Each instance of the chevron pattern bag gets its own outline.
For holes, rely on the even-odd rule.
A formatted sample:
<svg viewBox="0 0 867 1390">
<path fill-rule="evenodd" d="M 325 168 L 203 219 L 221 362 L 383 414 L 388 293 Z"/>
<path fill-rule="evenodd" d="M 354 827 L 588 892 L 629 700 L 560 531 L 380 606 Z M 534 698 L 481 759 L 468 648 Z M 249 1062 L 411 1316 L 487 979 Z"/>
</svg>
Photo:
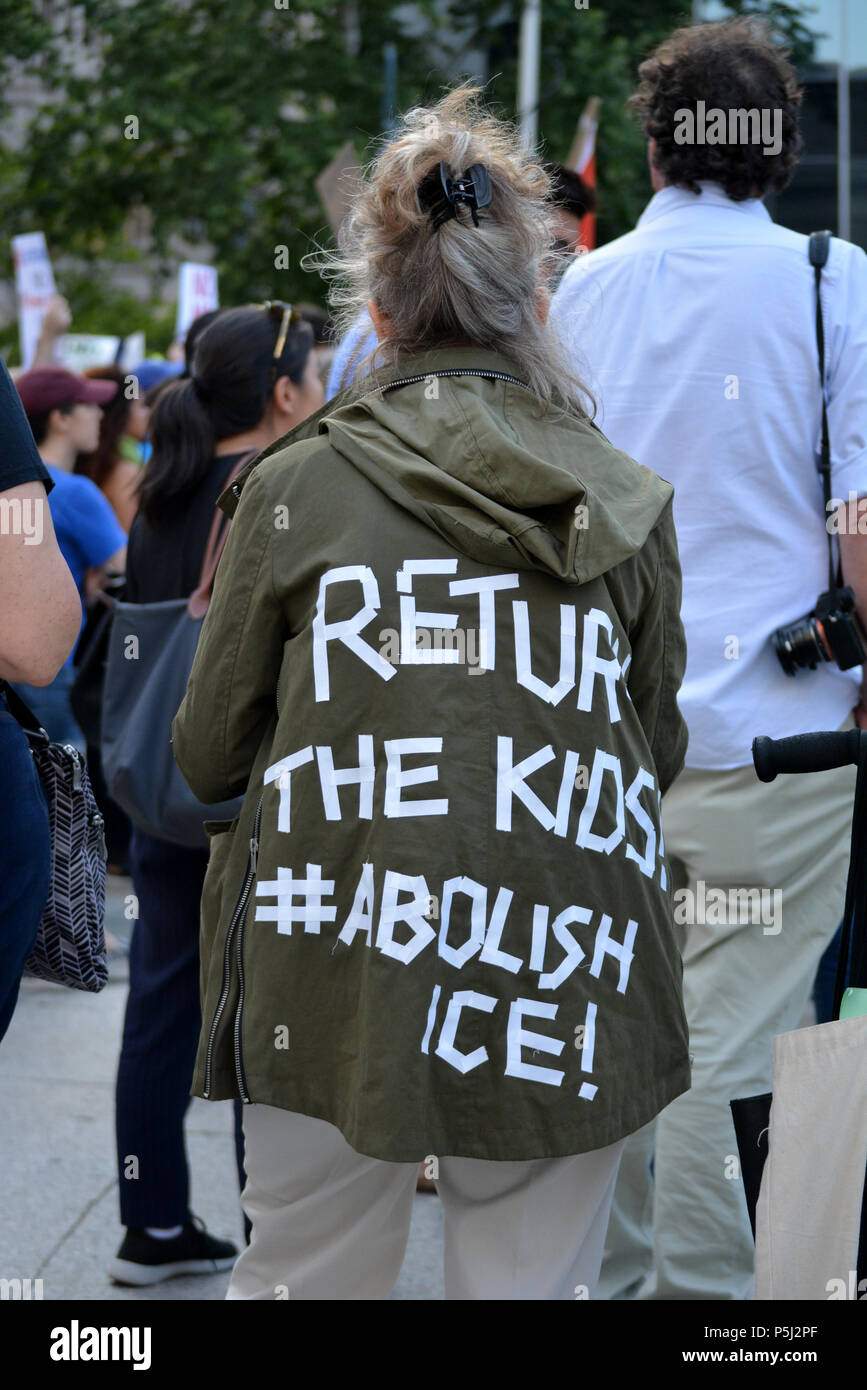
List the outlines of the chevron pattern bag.
<svg viewBox="0 0 867 1390">
<path fill-rule="evenodd" d="M 4 686 L 8 708 L 25 732 L 47 802 L 51 840 L 51 863 L 49 891 L 33 950 L 24 968 L 27 975 L 89 992 L 99 992 L 108 980 L 104 926 L 105 878 L 106 851 L 103 818 L 97 806 L 82 755 L 70 744 L 54 744 L 24 701 L 10 686 Z"/>
</svg>

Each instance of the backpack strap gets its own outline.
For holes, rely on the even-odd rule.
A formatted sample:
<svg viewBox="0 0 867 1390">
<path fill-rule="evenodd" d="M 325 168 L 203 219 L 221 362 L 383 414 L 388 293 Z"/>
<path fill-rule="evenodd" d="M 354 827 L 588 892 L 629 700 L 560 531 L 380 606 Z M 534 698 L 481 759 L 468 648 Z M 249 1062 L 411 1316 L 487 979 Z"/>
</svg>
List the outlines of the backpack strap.
<svg viewBox="0 0 867 1390">
<path fill-rule="evenodd" d="M 225 516 L 217 506 L 210 529 L 204 553 L 199 582 L 188 601 L 188 612 L 193 619 L 203 618 L 209 606 L 217 567 L 228 536 L 231 518 Z M 261 451 L 249 449 L 233 467 L 225 480 L 221 492 L 230 486 L 242 469 Z"/>
</svg>

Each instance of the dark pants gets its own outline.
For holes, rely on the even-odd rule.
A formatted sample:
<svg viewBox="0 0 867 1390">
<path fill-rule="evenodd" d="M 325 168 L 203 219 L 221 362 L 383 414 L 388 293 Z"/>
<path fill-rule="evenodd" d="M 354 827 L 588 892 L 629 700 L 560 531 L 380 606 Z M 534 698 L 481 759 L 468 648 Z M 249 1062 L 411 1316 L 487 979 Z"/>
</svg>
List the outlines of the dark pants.
<svg viewBox="0 0 867 1390">
<path fill-rule="evenodd" d="M 4 696 L 0 693 L 0 792 L 4 804 L 3 827 L 0 839 L 0 1040 L 6 1034 L 15 1007 L 23 968 L 33 946 L 48 894 L 50 867 L 50 829 L 45 797 L 24 732 L 8 710 Z"/>
<path fill-rule="evenodd" d="M 121 1221 L 125 1227 L 172 1227 L 189 1222 L 189 1177 L 183 1123 L 190 1101 L 190 1089 L 201 1022 L 199 992 L 199 908 L 208 854 L 149 837 L 134 828 L 130 844 L 130 870 L 139 905 L 130 948 L 130 982 L 116 1090 L 116 1125 Z M 236 1145 L 240 1181 L 243 1187 L 241 1121 L 241 1102 L 235 1109 Z"/>
<path fill-rule="evenodd" d="M 125 812 L 109 795 L 103 772 L 100 748 L 88 744 L 86 753 L 87 767 L 95 800 L 103 816 L 108 863 L 122 867 L 125 873 L 129 871 L 128 861 L 131 823 Z"/>
</svg>

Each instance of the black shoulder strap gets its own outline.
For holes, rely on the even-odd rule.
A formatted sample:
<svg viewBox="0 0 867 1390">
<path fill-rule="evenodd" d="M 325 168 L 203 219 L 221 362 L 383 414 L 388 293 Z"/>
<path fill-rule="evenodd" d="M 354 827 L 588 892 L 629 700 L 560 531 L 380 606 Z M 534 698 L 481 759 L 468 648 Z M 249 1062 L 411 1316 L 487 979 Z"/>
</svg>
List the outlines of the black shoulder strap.
<svg viewBox="0 0 867 1390">
<path fill-rule="evenodd" d="M 829 505 L 831 498 L 831 465 L 825 382 L 825 353 L 824 330 L 821 296 L 821 284 L 822 268 L 827 264 L 832 233 L 827 230 L 812 232 L 809 237 L 808 252 L 810 264 L 814 267 L 816 306 L 815 314 L 817 350 L 821 398 L 822 426 L 819 471 L 822 479 L 825 520 L 829 551 L 829 590 L 843 582 L 839 562 L 835 572 L 832 535 L 827 525 L 830 516 Z"/>
<path fill-rule="evenodd" d="M 862 733 L 850 846 L 850 861 L 834 998 L 833 1019 L 838 1018 L 845 987 L 867 988 L 867 739 Z"/>
<path fill-rule="evenodd" d="M 821 268 L 826 265 L 830 249 L 830 241 L 833 234 L 828 230 L 810 232 L 809 239 L 809 257 L 811 265 Z"/>
<path fill-rule="evenodd" d="M 47 733 L 29 707 L 6 680 L 0 680 L 0 692 L 5 696 L 9 710 L 18 723 L 28 736 L 46 742 L 50 741 Z"/>
</svg>

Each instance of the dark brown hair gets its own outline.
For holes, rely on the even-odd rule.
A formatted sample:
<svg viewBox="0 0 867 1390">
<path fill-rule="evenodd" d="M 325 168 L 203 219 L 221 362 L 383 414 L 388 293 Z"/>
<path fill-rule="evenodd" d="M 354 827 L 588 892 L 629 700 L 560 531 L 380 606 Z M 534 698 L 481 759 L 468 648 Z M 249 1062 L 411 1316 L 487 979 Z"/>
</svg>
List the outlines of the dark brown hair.
<svg viewBox="0 0 867 1390">
<path fill-rule="evenodd" d="M 111 399 L 101 406 L 102 416 L 100 424 L 99 442 L 95 451 L 79 454 L 75 460 L 74 471 L 88 477 L 100 488 L 104 487 L 119 461 L 121 440 L 126 431 L 132 403 L 125 393 L 125 386 L 129 376 L 118 366 L 110 366 L 88 368 L 82 373 L 86 378 L 117 382 L 117 391 Z"/>
<path fill-rule="evenodd" d="M 672 33 L 639 67 L 639 85 L 628 102 L 647 138 L 658 142 L 653 164 L 669 183 L 700 193 L 699 180 L 718 182 L 733 201 L 782 191 L 791 180 L 803 144 L 797 127 L 801 96 L 796 73 L 765 20 L 755 15 L 681 28 Z M 679 113 L 688 110 L 695 113 L 700 99 L 707 109 L 736 109 L 781 110 L 781 148 L 779 154 L 767 154 L 757 143 L 681 144 L 674 142 Z"/>
<path fill-rule="evenodd" d="M 28 420 L 36 445 L 41 447 L 49 432 L 50 417 L 54 410 L 58 410 L 62 414 L 70 414 L 75 408 L 76 402 L 64 402 L 48 410 L 28 415 Z"/>
<path fill-rule="evenodd" d="M 557 162 L 543 161 L 543 166 L 551 178 L 551 187 L 549 197 L 555 207 L 580 218 L 597 209 L 597 197 L 592 187 L 585 182 L 577 171 Z"/>
<path fill-rule="evenodd" d="M 273 361 L 282 317 L 278 305 L 276 315 L 260 304 L 219 310 L 195 340 L 191 376 L 174 378 L 160 393 L 151 413 L 148 433 L 154 447 L 139 487 L 139 511 L 151 525 L 158 522 L 193 493 L 209 472 L 217 442 L 254 429 L 265 417 L 277 377 L 286 376 L 297 385 L 301 382 L 313 341 L 313 330 L 306 322 L 290 323 L 278 362 Z"/>
</svg>

